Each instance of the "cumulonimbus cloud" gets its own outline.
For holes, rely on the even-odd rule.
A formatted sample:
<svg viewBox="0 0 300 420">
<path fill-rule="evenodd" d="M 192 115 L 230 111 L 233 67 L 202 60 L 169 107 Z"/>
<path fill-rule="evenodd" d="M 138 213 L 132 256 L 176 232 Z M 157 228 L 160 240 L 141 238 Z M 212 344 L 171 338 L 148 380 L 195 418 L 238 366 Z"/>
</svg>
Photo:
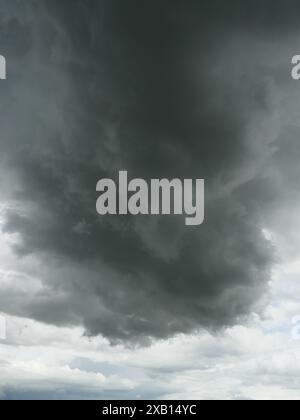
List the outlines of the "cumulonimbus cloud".
<svg viewBox="0 0 300 420">
<path fill-rule="evenodd" d="M 236 322 L 252 310 L 266 291 L 273 259 L 273 249 L 263 233 L 263 205 L 268 187 L 262 183 L 256 188 L 248 188 L 252 181 L 260 178 L 265 164 L 273 153 L 272 134 L 266 128 L 272 118 L 272 75 L 267 75 L 267 66 L 260 62 L 259 31 L 275 31 L 266 9 L 262 21 L 256 21 L 258 2 L 252 1 L 246 16 L 243 8 L 233 1 L 225 6 L 222 2 L 138 1 L 74 1 L 70 2 L 31 2 L 31 6 L 2 6 L 0 19 L 2 51 L 11 57 L 9 78 L 1 98 L 1 145 L 3 175 L 14 182 L 4 194 L 21 210 L 6 212 L 4 232 L 18 233 L 20 240 L 15 249 L 19 256 L 32 254 L 48 262 L 41 279 L 52 293 L 22 305 L 23 314 L 45 322 L 59 324 L 82 323 L 90 335 L 102 334 L 112 340 L 139 341 L 149 337 L 162 338 L 202 328 L 218 329 Z M 204 178 L 206 182 L 206 221 L 201 227 L 187 227 L 176 217 L 144 217 L 115 216 L 99 217 L 95 209 L 97 180 L 104 176 L 114 178 L 120 170 L 126 170 L 134 178 Z"/>
</svg>

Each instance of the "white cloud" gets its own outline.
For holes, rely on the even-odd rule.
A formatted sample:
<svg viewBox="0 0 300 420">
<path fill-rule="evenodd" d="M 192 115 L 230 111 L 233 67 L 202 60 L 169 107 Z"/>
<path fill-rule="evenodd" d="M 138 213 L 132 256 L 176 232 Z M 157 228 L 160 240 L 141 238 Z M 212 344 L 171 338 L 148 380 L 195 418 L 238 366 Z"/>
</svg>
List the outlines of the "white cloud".
<svg viewBox="0 0 300 420">
<path fill-rule="evenodd" d="M 121 346 L 111 346 L 108 341 L 100 337 L 90 338 L 84 335 L 84 329 L 77 327 L 59 327 L 40 323 L 31 319 L 22 318 L 15 309 L 15 314 L 6 315 L 7 339 L 0 341 L 0 398 L 16 398 L 20 397 L 35 398 L 42 396 L 57 398 L 131 398 L 218 399 L 299 399 L 300 381 L 300 341 L 292 339 L 292 318 L 300 314 L 300 306 L 297 299 L 299 289 L 300 263 L 295 258 L 275 267 L 271 289 L 271 300 L 262 319 L 255 313 L 246 325 L 236 326 L 214 336 L 206 332 L 192 335 L 182 335 L 169 340 L 159 341 L 149 347 L 132 349 Z M 31 258 L 17 259 L 10 250 L 9 242 L 11 238 L 0 236 L 0 301 L 11 299 L 17 304 L 35 295 L 44 295 L 48 292 L 40 279 L 34 275 L 38 263 Z"/>
</svg>

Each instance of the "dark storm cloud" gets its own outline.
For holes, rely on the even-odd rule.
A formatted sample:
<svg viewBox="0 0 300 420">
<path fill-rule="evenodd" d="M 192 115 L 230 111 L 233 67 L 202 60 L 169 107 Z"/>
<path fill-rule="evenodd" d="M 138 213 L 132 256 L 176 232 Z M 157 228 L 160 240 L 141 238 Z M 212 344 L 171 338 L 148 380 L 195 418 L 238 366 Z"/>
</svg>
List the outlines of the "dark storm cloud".
<svg viewBox="0 0 300 420">
<path fill-rule="evenodd" d="M 58 324 L 82 322 L 90 334 L 102 334 L 113 340 L 138 341 L 146 337 L 163 338 L 179 332 L 186 332 L 201 328 L 219 328 L 233 323 L 250 312 L 266 290 L 273 256 L 271 246 L 262 233 L 263 221 L 261 205 L 268 187 L 257 181 L 273 150 L 268 128 L 272 114 L 270 81 L 280 76 L 280 69 L 270 75 L 259 44 L 288 32 L 299 14 L 297 2 L 283 3 L 259 2 L 181 1 L 73 1 L 28 2 L 26 7 L 15 1 L 9 8 L 2 6 L 0 10 L 1 39 L 0 47 L 11 59 L 11 74 L 1 98 L 2 139 L 0 147 L 6 176 L 11 180 L 13 200 L 19 211 L 7 213 L 4 231 L 19 234 L 20 241 L 15 250 L 21 255 L 35 254 L 48 261 L 48 271 L 43 280 L 51 292 L 48 297 L 39 297 L 33 302 L 20 304 L 18 310 L 37 319 Z M 163 177 L 206 178 L 206 221 L 202 227 L 186 228 L 178 218 L 152 217 L 98 217 L 95 211 L 95 188 L 97 180 L 104 176 L 114 177 L 123 169 L 129 170 L 129 175 L 147 179 Z M 13 313 L 12 305 L 5 309 Z M 52 266 L 59 263 L 60 271 Z"/>
</svg>

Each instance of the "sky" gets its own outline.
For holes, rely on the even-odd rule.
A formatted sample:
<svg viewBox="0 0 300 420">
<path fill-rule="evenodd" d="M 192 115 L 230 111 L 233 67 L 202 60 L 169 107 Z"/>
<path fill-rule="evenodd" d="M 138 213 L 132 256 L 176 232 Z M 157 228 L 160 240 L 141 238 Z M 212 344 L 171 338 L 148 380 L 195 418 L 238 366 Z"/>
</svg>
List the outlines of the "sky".
<svg viewBox="0 0 300 420">
<path fill-rule="evenodd" d="M 0 53 L 7 59 L 7 80 L 0 82 L 0 399 L 226 399 L 234 400 L 300 399 L 300 313 L 298 280 L 300 273 L 299 195 L 300 119 L 299 115 L 300 83 L 291 78 L 291 58 L 299 52 L 299 29 L 300 7 L 298 1 L 272 1 L 168 0 L 71 0 L 0 0 Z M 126 170 L 131 178 L 205 179 L 205 223 L 200 226 L 185 226 L 182 216 L 99 216 L 96 211 L 96 182 L 102 178 L 116 179 L 120 170 Z"/>
</svg>

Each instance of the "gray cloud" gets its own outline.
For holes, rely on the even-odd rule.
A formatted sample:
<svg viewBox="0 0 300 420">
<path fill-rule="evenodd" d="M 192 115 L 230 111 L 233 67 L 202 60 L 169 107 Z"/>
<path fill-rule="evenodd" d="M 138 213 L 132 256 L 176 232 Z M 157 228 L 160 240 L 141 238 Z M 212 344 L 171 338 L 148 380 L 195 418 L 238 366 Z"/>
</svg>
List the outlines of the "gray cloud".
<svg viewBox="0 0 300 420">
<path fill-rule="evenodd" d="M 275 69 L 272 38 L 289 32 L 300 7 L 291 1 L 291 11 L 282 13 L 277 4 L 269 8 L 270 2 L 247 2 L 242 7 L 233 0 L 225 9 L 222 2 L 187 2 L 99 1 L 74 1 L 62 4 L 53 1 L 31 2 L 26 7 L 13 0 L 8 10 L 3 4 L 0 10 L 1 39 L 0 48 L 10 59 L 11 72 L 1 99 L 2 139 L 0 143 L 2 171 L 11 186 L 4 193 L 19 209 L 7 212 L 3 230 L 7 233 L 18 233 L 20 240 L 15 249 L 19 256 L 36 255 L 47 265 L 41 272 L 41 279 L 52 293 L 20 304 L 18 314 L 54 324 L 83 324 L 88 334 L 102 334 L 112 340 L 141 341 L 147 338 L 164 338 L 174 334 L 203 328 L 216 329 L 233 324 L 253 310 L 266 292 L 274 251 L 262 232 L 271 176 L 265 169 L 274 159 L 274 87 L 285 70 L 283 61 Z M 206 221 L 202 227 L 184 228 L 181 219 L 160 217 L 98 217 L 95 211 L 95 183 L 103 176 L 115 177 L 123 169 L 128 170 L 131 177 L 206 178 Z M 14 308 L 4 301 L 4 309 L 13 314 Z M 269 56 L 261 46 L 262 42 L 270 46 Z"/>
</svg>

